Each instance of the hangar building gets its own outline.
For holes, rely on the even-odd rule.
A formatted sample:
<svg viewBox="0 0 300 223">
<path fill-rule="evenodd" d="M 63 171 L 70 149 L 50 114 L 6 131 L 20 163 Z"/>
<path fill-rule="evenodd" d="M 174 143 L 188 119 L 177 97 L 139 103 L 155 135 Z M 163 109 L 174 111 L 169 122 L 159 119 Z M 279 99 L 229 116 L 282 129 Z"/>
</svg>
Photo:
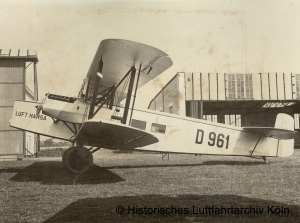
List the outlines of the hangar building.
<svg viewBox="0 0 300 223">
<path fill-rule="evenodd" d="M 0 101 L 0 156 L 16 155 L 18 159 L 22 159 L 27 154 L 34 154 L 39 143 L 39 137 L 31 133 L 27 133 L 23 131 L 12 128 L 9 125 L 9 120 L 12 115 L 12 111 L 15 100 L 38 100 L 37 73 L 36 65 L 38 61 L 37 55 L 34 51 L 6 50 L 0 49 L 0 90 L 1 94 Z"/>
<path fill-rule="evenodd" d="M 183 115 L 190 117 L 209 120 L 215 122 L 223 123 L 238 126 L 274 127 L 277 114 L 282 112 L 292 115 L 295 120 L 295 129 L 299 131 L 300 95 L 300 74 L 288 73 L 258 73 L 246 74 L 224 73 L 178 72 L 151 101 L 148 108 L 154 110 Z M 295 142 L 300 144 L 300 138 L 298 137 Z"/>
</svg>

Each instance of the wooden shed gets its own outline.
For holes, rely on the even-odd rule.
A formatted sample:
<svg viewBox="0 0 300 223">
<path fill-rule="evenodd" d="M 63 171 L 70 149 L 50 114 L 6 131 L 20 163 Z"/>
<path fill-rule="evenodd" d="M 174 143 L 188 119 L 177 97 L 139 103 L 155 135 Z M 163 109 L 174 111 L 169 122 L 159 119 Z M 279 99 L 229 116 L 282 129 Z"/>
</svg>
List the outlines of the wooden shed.
<svg viewBox="0 0 300 223">
<path fill-rule="evenodd" d="M 9 127 L 9 119 L 11 118 L 13 106 L 15 100 L 38 100 L 37 72 L 36 65 L 38 61 L 36 52 L 25 50 L 24 51 L 18 50 L 6 50 L 0 49 L 0 126 L 0 156 L 16 155 L 18 159 L 22 159 L 27 154 L 33 154 L 38 144 L 39 136 L 29 133 L 25 133 L 24 131 Z M 26 76 L 30 75 L 30 77 Z"/>
</svg>

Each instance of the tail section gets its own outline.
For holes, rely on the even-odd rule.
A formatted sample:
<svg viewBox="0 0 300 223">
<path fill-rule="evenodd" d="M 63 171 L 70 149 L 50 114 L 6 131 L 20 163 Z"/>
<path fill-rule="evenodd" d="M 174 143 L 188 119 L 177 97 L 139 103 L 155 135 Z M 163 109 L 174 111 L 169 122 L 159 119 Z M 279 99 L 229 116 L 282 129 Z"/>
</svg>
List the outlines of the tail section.
<svg viewBox="0 0 300 223">
<path fill-rule="evenodd" d="M 295 136 L 294 127 L 294 119 L 290 115 L 279 113 L 276 118 L 275 124 L 275 128 L 269 127 L 245 127 L 242 129 L 246 132 L 250 132 L 264 137 L 259 139 L 259 141 L 251 155 L 256 156 L 262 155 L 267 156 L 273 156 L 282 157 L 291 156 L 294 151 L 294 140 Z"/>
<path fill-rule="evenodd" d="M 275 128 L 287 130 L 294 131 L 294 118 L 291 116 L 286 114 L 280 113 L 276 116 Z M 280 157 L 284 157 L 291 156 L 294 152 L 294 139 L 288 139 L 286 140 L 280 140 L 278 147 L 278 156 Z"/>
<path fill-rule="evenodd" d="M 292 116 L 291 116 L 283 113 L 279 113 L 276 118 L 275 127 L 276 128 L 281 129 L 294 131 L 294 120 Z"/>
</svg>

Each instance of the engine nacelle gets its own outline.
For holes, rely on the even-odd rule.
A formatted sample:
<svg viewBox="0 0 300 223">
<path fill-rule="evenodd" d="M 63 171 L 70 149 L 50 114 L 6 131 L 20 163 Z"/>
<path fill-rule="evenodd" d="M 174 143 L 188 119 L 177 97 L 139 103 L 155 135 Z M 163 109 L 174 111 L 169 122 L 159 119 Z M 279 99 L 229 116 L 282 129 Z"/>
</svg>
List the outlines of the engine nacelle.
<svg viewBox="0 0 300 223">
<path fill-rule="evenodd" d="M 86 102 L 79 98 L 69 97 L 51 94 L 48 94 L 42 106 L 42 113 L 53 118 L 64 121 L 74 123 L 82 123 L 83 121 L 84 115 L 87 114 L 88 105 Z"/>
</svg>

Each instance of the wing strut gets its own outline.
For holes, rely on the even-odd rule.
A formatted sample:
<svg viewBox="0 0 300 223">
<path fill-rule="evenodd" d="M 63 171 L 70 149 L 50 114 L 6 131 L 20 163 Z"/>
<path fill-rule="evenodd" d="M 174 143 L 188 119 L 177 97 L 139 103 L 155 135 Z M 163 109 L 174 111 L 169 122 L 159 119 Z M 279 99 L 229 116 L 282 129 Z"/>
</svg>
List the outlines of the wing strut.
<svg viewBox="0 0 300 223">
<path fill-rule="evenodd" d="M 254 152 L 262 136 L 263 135 L 260 135 L 251 153 L 250 155 L 251 157 Z"/>
<path fill-rule="evenodd" d="M 132 66 L 130 69 L 121 80 L 114 88 L 110 93 L 108 97 L 104 100 L 94 113 L 93 113 L 91 117 L 92 119 L 95 115 L 103 106 L 114 94 L 116 90 L 127 77 L 132 71 L 133 69 L 135 70 L 134 66 L 133 68 Z M 94 98 L 95 93 L 93 96 Z"/>
<path fill-rule="evenodd" d="M 123 119 L 122 119 L 121 123 L 126 124 L 127 118 L 128 113 L 131 99 L 132 92 L 135 78 L 136 69 L 133 65 L 131 69 L 131 70 L 129 86 L 128 87 L 127 95 L 124 111 L 123 115 Z"/>
<path fill-rule="evenodd" d="M 141 65 L 140 63 L 139 71 L 136 84 L 135 88 L 135 92 L 133 98 L 134 96 L 131 110 L 130 120 L 129 121 L 129 125 L 131 125 L 132 116 L 135 102 L 137 90 L 138 85 L 141 72 Z M 150 69 L 149 73 L 151 71 Z"/>
<path fill-rule="evenodd" d="M 97 98 L 98 92 L 100 81 L 100 77 L 97 75 L 95 75 L 95 80 L 94 85 L 93 94 L 90 107 L 88 118 L 89 119 L 93 118 L 94 114 L 95 104 Z M 98 72 L 102 73 L 103 64 L 102 57 L 99 62 L 98 71 Z"/>
</svg>

